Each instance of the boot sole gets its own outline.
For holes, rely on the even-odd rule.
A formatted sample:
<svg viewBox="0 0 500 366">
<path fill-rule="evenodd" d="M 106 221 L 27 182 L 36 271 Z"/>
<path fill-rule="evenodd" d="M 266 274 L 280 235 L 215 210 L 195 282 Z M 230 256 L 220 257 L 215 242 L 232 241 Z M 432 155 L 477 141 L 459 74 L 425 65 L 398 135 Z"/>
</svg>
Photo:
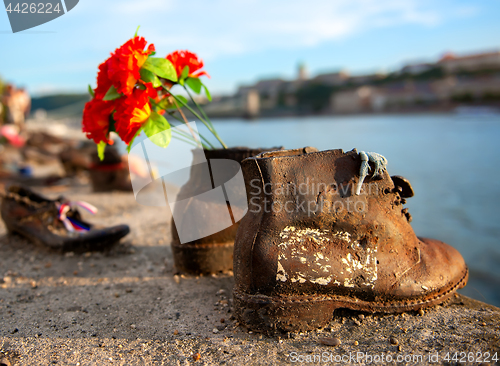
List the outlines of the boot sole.
<svg viewBox="0 0 500 366">
<path fill-rule="evenodd" d="M 171 246 L 175 264 L 177 271 L 192 274 L 204 274 L 228 271 L 233 269 L 233 262 L 234 242 L 226 243 L 194 244 L 184 243 L 186 244 L 173 244 Z"/>
<path fill-rule="evenodd" d="M 76 242 L 65 243 L 61 245 L 52 245 L 43 241 L 36 236 L 28 234 L 22 230 L 13 228 L 7 225 L 7 231 L 9 235 L 17 235 L 26 239 L 36 245 L 42 247 L 52 250 L 62 252 L 66 252 L 73 251 L 77 253 L 83 253 L 89 251 L 102 251 L 107 249 L 113 246 L 121 240 L 126 235 L 119 235 L 115 237 L 100 241 L 99 246 L 93 245 L 91 243 L 81 242 Z"/>
<path fill-rule="evenodd" d="M 451 297 L 458 289 L 464 287 L 467 282 L 469 273 L 468 269 L 459 282 L 445 291 L 428 298 L 403 301 L 389 301 L 385 302 L 369 301 L 343 296 L 288 296 L 272 297 L 264 295 L 251 295 L 234 289 L 233 294 L 236 316 L 242 324 L 255 331 L 271 334 L 277 331 L 292 332 L 307 331 L 326 326 L 333 319 L 333 314 L 336 309 L 342 308 L 373 313 L 398 313 L 418 310 L 440 304 Z"/>
</svg>

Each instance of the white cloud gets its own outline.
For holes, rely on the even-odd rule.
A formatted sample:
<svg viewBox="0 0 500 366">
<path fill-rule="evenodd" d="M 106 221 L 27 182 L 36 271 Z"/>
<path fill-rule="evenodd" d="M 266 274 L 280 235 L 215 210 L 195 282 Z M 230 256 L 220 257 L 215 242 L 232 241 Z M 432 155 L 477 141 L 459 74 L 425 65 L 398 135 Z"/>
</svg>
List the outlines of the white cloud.
<svg viewBox="0 0 500 366">
<path fill-rule="evenodd" d="M 450 0 L 439 2 L 427 0 L 242 0 L 181 0 L 142 0 L 109 0 L 97 3 L 91 0 L 87 0 L 82 11 L 89 14 L 93 11 L 94 16 L 90 21 L 96 25 L 90 27 L 98 38 L 103 23 L 112 30 L 130 29 L 132 33 L 137 25 L 142 25 L 140 33 L 155 44 L 159 52 L 168 52 L 174 49 L 191 49 L 206 58 L 216 58 L 234 54 L 306 46 L 313 46 L 324 42 L 344 39 L 348 37 L 382 27 L 392 27 L 404 24 L 414 24 L 427 27 L 439 25 L 450 16 L 462 16 L 473 13 L 470 7 L 456 12 L 460 14 L 450 15 L 459 6 L 453 6 Z M 100 42 L 99 47 L 109 47 L 104 42 Z M 117 32 L 111 32 L 114 39 Z M 89 29 L 87 22 L 84 26 Z"/>
<path fill-rule="evenodd" d="M 28 85 L 38 80 L 51 85 L 41 85 L 41 92 L 54 86 L 63 88 L 66 82 L 82 85 L 94 83 L 98 65 L 108 57 L 110 53 L 133 35 L 138 25 L 142 26 L 138 34 L 155 44 L 159 57 L 177 49 L 188 49 L 199 54 L 205 61 L 230 58 L 228 56 L 311 47 L 334 41 L 341 41 L 382 28 L 398 30 L 400 25 L 415 25 L 419 27 L 434 27 L 454 20 L 478 15 L 478 6 L 470 0 L 464 0 L 457 4 L 450 0 L 217 0 L 83 0 L 67 15 L 40 27 L 55 33 L 46 35 L 6 35 L 1 39 L 6 41 L 5 48 L 15 55 L 29 55 L 29 57 L 10 57 L 0 59 L 0 70 L 6 77 Z"/>
<path fill-rule="evenodd" d="M 401 24 L 418 24 L 424 26 L 438 25 L 444 18 L 431 2 L 411 0 L 312 0 L 306 1 L 300 0 L 275 1 L 255 0 L 239 1 L 218 0 L 209 2 L 208 1 L 177 2 L 173 5 L 166 19 L 173 20 L 176 28 L 182 33 L 181 42 L 175 38 L 157 42 L 159 45 L 180 46 L 186 44 L 213 57 L 229 54 L 264 50 L 268 49 L 307 46 L 313 46 L 326 41 L 342 39 L 374 28 L 394 26 Z M 184 8 L 195 9 L 196 16 L 186 16 L 184 25 L 175 16 Z M 156 31 L 162 31 L 161 26 Z"/>
</svg>

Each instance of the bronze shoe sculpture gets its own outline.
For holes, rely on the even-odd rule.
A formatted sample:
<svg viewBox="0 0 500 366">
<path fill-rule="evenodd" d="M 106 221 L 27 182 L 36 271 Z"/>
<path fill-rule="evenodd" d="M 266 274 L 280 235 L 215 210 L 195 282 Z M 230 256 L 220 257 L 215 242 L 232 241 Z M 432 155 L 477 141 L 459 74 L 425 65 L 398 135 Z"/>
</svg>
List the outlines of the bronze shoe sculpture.
<svg viewBox="0 0 500 366">
<path fill-rule="evenodd" d="M 48 199 L 37 194 L 26 187 L 18 186 L 11 186 L 3 197 L 1 207 L 1 215 L 9 233 L 15 233 L 25 237 L 35 243 L 56 250 L 64 252 L 72 251 L 77 252 L 95 251 L 108 249 L 130 232 L 128 225 L 120 225 L 104 228 L 83 221 L 77 208 L 70 202 L 62 197 L 55 200 Z M 79 203 L 83 207 L 89 204 Z"/>
<path fill-rule="evenodd" d="M 186 222 L 176 223 L 172 218 L 172 239 L 171 246 L 177 271 L 196 275 L 221 272 L 232 270 L 233 266 L 233 255 L 234 241 L 239 223 L 239 218 L 244 215 L 243 209 L 232 204 L 228 201 L 222 203 L 209 200 L 191 200 L 189 209 L 207 213 L 207 219 L 197 222 L 197 230 L 210 232 L 214 234 L 184 243 L 181 242 L 178 231 L 194 230 L 190 227 L 185 228 Z M 283 149 L 280 147 L 261 149 L 254 149 L 243 147 L 236 147 L 227 149 L 201 150 L 202 149 L 193 150 L 193 154 L 205 154 L 206 162 L 202 164 L 192 164 L 189 181 L 180 189 L 178 200 L 191 198 L 213 189 L 214 179 L 213 165 L 216 160 L 235 160 L 237 169 L 232 168 L 219 170 L 220 175 L 217 180 L 223 183 L 233 178 L 239 169 L 239 164 L 242 160 L 266 151 Z M 215 229 L 214 226 L 218 225 L 217 218 L 228 214 L 228 208 L 230 208 L 230 213 L 233 224 L 222 230 Z M 225 194 L 233 197 L 240 196 L 244 204 L 245 194 L 241 183 L 241 192 L 226 192 Z M 186 214 L 186 206 L 175 209 L 173 217 L 181 217 Z M 199 161 L 199 156 L 193 156 L 193 161 Z"/>
<path fill-rule="evenodd" d="M 103 161 L 100 160 L 96 151 L 93 151 L 91 155 L 91 163 L 89 169 L 89 173 L 94 193 L 95 192 L 126 191 L 132 191 L 132 187 L 126 155 L 122 156 L 114 145 L 112 145 L 107 147 Z"/>
<path fill-rule="evenodd" d="M 445 243 L 436 240 L 417 237 L 409 223 L 411 217 L 403 205 L 413 191 L 408 181 L 401 177 L 390 177 L 385 169 L 385 158 L 377 154 L 352 151 L 345 153 L 341 150 L 318 151 L 312 148 L 264 153 L 242 162 L 249 208 L 239 227 L 235 243 L 234 264 L 235 286 L 233 295 L 235 311 L 240 322 L 255 331 L 304 331 L 324 326 L 332 320 L 334 309 L 341 308 L 372 312 L 401 312 L 420 309 L 441 303 L 466 284 L 468 277 L 468 270 L 460 253 Z"/>
</svg>

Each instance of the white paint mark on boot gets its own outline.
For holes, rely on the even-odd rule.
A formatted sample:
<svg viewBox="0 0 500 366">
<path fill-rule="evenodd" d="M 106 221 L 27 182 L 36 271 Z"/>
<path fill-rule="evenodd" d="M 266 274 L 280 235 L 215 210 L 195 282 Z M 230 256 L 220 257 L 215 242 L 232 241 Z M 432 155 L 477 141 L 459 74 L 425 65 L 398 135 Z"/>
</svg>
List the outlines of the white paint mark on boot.
<svg viewBox="0 0 500 366">
<path fill-rule="evenodd" d="M 287 280 L 287 276 L 285 271 L 283 267 L 279 261 L 278 262 L 278 267 L 276 279 L 278 281 L 286 282 Z"/>
<path fill-rule="evenodd" d="M 295 277 L 290 279 L 292 283 L 298 282 L 301 283 L 305 283 L 306 281 L 305 275 L 301 273 L 297 273 Z"/>
<path fill-rule="evenodd" d="M 309 281 L 313 283 L 315 283 L 321 285 L 326 285 L 330 283 L 331 281 L 332 276 L 331 275 L 327 277 L 321 277 L 314 279 L 310 279 Z"/>
<path fill-rule="evenodd" d="M 341 260 L 344 265 L 345 270 L 351 275 L 345 278 L 344 283 L 345 287 L 354 287 L 353 280 L 361 276 L 366 281 L 358 283 L 373 288 L 378 277 L 377 259 L 375 254 L 377 251 L 376 247 L 373 251 L 369 248 L 365 249 L 356 242 L 354 243 L 358 245 L 353 245 L 352 248 L 356 250 L 357 259 L 355 258 L 349 253 Z"/>
<path fill-rule="evenodd" d="M 293 226 L 286 226 L 279 235 L 281 241 L 278 245 L 279 250 L 278 259 L 277 280 L 285 283 L 288 279 L 293 283 L 297 282 L 302 283 L 308 281 L 315 284 L 326 285 L 331 283 L 347 287 L 366 286 L 373 288 L 377 279 L 377 267 L 376 248 L 368 248 L 352 238 L 351 233 L 344 231 L 332 232 L 328 230 L 323 230 L 310 228 L 300 229 Z M 331 245 L 338 240 L 350 244 L 345 258 L 331 257 Z M 339 264 L 333 267 L 341 269 L 335 276 L 332 272 L 332 265 L 337 262 Z"/>
</svg>

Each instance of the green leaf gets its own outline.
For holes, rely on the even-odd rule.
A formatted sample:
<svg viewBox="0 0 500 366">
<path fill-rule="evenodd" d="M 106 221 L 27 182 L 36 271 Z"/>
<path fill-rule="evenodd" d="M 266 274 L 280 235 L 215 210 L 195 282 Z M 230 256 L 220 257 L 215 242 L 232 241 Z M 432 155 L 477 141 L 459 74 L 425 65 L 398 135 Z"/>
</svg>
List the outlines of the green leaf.
<svg viewBox="0 0 500 366">
<path fill-rule="evenodd" d="M 189 66 L 186 65 L 183 69 L 181 75 L 180 79 L 186 79 L 188 77 L 189 73 Z"/>
<path fill-rule="evenodd" d="M 144 131 L 151 141 L 158 146 L 165 148 L 168 146 L 171 140 L 171 129 L 169 124 L 167 120 L 161 115 L 154 111 L 152 111 L 149 118 L 143 127 Z"/>
<path fill-rule="evenodd" d="M 171 103 L 168 98 L 166 98 L 162 99 L 159 103 L 155 103 L 158 108 L 158 109 L 165 110 L 175 110 L 177 109 L 176 104 L 181 108 L 188 103 L 187 99 L 183 96 L 179 95 L 177 95 L 178 101 L 176 102 Z"/>
<path fill-rule="evenodd" d="M 212 99 L 211 95 L 207 87 L 203 84 L 203 87 L 205 91 L 207 99 L 208 99 L 211 103 Z"/>
<path fill-rule="evenodd" d="M 177 75 L 174 67 L 170 61 L 163 58 L 149 57 L 143 65 L 142 68 L 146 69 L 152 72 L 158 76 L 172 81 L 177 83 Z"/>
<path fill-rule="evenodd" d="M 95 94 L 90 84 L 88 86 L 89 95 L 90 94 L 93 99 L 95 96 Z"/>
<path fill-rule="evenodd" d="M 114 100 L 121 97 L 122 96 L 121 94 L 117 92 L 116 88 L 112 85 L 108 90 L 103 99 L 105 101 L 109 101 Z"/>
<path fill-rule="evenodd" d="M 142 68 L 140 70 L 141 80 L 142 80 L 147 83 L 152 83 L 153 87 L 156 88 L 162 85 L 158 77 L 152 72 L 146 69 Z"/>
<path fill-rule="evenodd" d="M 186 79 L 186 85 L 193 90 L 196 94 L 200 94 L 202 86 L 203 85 L 199 78 L 193 77 L 191 77 Z"/>
<path fill-rule="evenodd" d="M 104 155 L 105 149 L 107 145 L 108 144 L 104 141 L 102 141 L 97 144 L 97 148 L 98 156 L 101 161 L 104 159 Z"/>
<path fill-rule="evenodd" d="M 180 79 L 179 81 L 181 85 L 184 85 L 185 79 L 188 78 L 189 74 L 189 66 L 186 65 L 183 69 L 181 74 Z"/>
<path fill-rule="evenodd" d="M 142 131 L 143 128 L 141 126 L 132 139 L 129 143 L 127 147 L 127 151 L 130 155 L 130 151 L 133 146 L 133 143 L 136 137 L 139 136 Z"/>
<path fill-rule="evenodd" d="M 134 37 L 134 38 L 137 37 L 140 26 L 141 25 L 139 25 L 136 30 Z"/>
<path fill-rule="evenodd" d="M 169 101 L 169 98 L 165 97 L 158 103 L 156 103 L 156 105 L 159 109 L 164 110 L 170 109 L 174 108 L 175 110 L 175 104 L 174 104 Z"/>
</svg>

